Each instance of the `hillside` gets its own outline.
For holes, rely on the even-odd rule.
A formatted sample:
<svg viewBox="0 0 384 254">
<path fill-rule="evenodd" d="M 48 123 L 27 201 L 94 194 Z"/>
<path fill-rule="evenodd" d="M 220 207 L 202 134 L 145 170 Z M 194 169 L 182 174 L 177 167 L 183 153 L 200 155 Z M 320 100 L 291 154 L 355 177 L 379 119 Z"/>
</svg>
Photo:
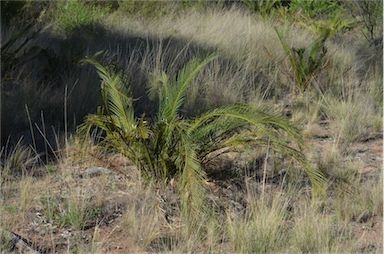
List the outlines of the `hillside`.
<svg viewBox="0 0 384 254">
<path fill-rule="evenodd" d="M 382 1 L 376 1 L 249 0 L 239 1 L 97 1 L 70 0 L 57 2 L 1 1 L 1 60 L 0 253 L 266 253 L 381 253 L 383 249 L 383 78 Z"/>
</svg>

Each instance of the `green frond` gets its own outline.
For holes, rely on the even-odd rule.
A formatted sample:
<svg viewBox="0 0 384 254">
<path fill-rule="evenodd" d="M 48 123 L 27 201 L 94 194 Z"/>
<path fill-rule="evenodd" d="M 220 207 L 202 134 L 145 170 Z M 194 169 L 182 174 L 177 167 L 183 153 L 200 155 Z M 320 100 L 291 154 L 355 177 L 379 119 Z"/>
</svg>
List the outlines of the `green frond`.
<svg viewBox="0 0 384 254">
<path fill-rule="evenodd" d="M 183 163 L 183 169 L 181 172 L 179 190 L 181 197 L 181 208 L 183 219 L 185 220 L 187 227 L 187 234 L 191 234 L 195 230 L 201 218 L 201 213 L 205 212 L 204 206 L 205 202 L 206 189 L 204 185 L 205 175 L 198 158 L 196 152 L 194 148 L 193 142 L 189 141 L 187 135 L 183 135 L 180 144 L 180 152 L 182 156 L 182 160 L 177 163 Z"/>
<path fill-rule="evenodd" d="M 312 186 L 314 190 L 314 194 L 321 196 L 325 194 L 326 187 L 327 181 L 324 175 L 319 171 L 312 167 L 308 161 L 303 153 L 299 150 L 289 145 L 285 142 L 281 140 L 278 136 L 269 136 L 267 140 L 263 138 L 257 137 L 257 132 L 255 136 L 255 134 L 251 132 L 243 132 L 233 136 L 225 141 L 225 145 L 231 147 L 242 146 L 246 145 L 251 146 L 259 145 L 266 146 L 269 144 L 271 149 L 280 154 L 288 157 L 294 159 L 305 172 L 308 176 L 311 182 Z"/>
<path fill-rule="evenodd" d="M 148 85 L 147 90 L 147 94 L 150 100 L 154 101 L 160 98 L 166 98 L 166 95 L 168 91 L 169 81 L 168 75 L 164 72 L 162 72 L 160 76 L 160 74 L 155 74 L 153 75 L 151 80 Z M 161 94 L 164 93 L 163 95 Z"/>
<path fill-rule="evenodd" d="M 235 127 L 237 126 L 234 124 L 230 125 L 231 121 L 234 121 L 239 124 L 239 127 L 246 125 L 255 127 L 266 135 L 276 133 L 276 131 L 282 131 L 287 134 L 289 138 L 301 145 L 303 144 L 303 139 L 298 129 L 293 125 L 286 119 L 282 117 L 275 114 L 269 114 L 265 112 L 258 110 L 252 109 L 247 105 L 242 105 L 232 105 L 219 108 L 213 110 L 197 118 L 192 122 L 188 131 L 192 135 L 202 127 L 207 124 L 211 124 L 215 119 L 220 118 L 226 118 L 228 126 Z"/>
<path fill-rule="evenodd" d="M 189 85 L 199 72 L 205 66 L 214 59 L 217 58 L 217 55 L 212 55 L 201 61 L 199 61 L 196 59 L 191 60 L 178 74 L 177 81 L 172 83 L 169 87 L 167 86 L 162 86 L 166 88 L 162 90 L 160 96 L 161 96 L 160 100 L 162 101 L 159 108 L 159 117 L 168 121 L 171 121 L 176 118 L 178 112 L 184 101 L 186 91 Z"/>
<path fill-rule="evenodd" d="M 199 144 L 201 148 L 199 157 L 203 158 L 210 153 L 218 149 L 226 147 L 237 147 L 247 145 L 267 145 L 267 140 L 270 140 L 271 148 L 282 155 L 286 155 L 296 160 L 306 172 L 310 179 L 316 192 L 319 193 L 324 190 L 325 180 L 324 176 L 318 171 L 310 166 L 306 159 L 304 154 L 298 150 L 303 146 L 303 140 L 298 129 L 294 126 L 286 119 L 278 115 L 258 110 L 252 109 L 246 105 L 232 105 L 215 109 L 193 120 L 190 124 L 188 131 L 189 135 L 194 138 L 195 142 Z M 287 140 L 283 139 L 285 133 Z"/>
<path fill-rule="evenodd" d="M 111 119 L 117 127 L 121 128 L 125 132 L 131 132 L 136 126 L 136 122 L 134 117 L 133 102 L 132 98 L 129 94 L 129 89 L 123 85 L 122 81 L 119 75 L 111 73 L 109 70 L 97 61 L 94 59 L 90 58 L 82 61 L 82 62 L 91 64 L 95 66 L 99 75 L 102 80 L 101 90 L 105 109 L 109 115 L 116 116 Z"/>
</svg>

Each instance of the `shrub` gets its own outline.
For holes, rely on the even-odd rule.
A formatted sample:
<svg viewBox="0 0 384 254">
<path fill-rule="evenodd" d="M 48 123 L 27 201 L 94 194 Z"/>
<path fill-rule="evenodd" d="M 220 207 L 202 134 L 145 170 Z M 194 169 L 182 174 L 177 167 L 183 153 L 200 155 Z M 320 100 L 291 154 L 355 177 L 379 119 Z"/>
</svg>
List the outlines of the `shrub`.
<svg viewBox="0 0 384 254">
<path fill-rule="evenodd" d="M 382 1 L 370 0 L 362 0 L 358 1 L 348 1 L 342 2 L 345 6 L 354 17 L 361 20 L 363 25 L 363 29 L 362 32 L 364 36 L 371 44 L 375 42 L 377 38 L 382 38 L 383 26 L 383 5 Z"/>
</svg>

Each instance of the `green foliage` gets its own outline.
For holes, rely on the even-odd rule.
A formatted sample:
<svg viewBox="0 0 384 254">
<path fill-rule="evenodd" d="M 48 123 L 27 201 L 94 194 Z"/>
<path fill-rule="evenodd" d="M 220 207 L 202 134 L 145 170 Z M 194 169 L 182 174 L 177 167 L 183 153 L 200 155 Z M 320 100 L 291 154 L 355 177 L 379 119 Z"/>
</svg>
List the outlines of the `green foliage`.
<svg viewBox="0 0 384 254">
<path fill-rule="evenodd" d="M 180 189 L 184 206 L 182 210 L 189 214 L 200 211 L 203 204 L 201 198 L 205 192 L 203 182 L 205 174 L 202 168 L 202 164 L 208 154 L 224 147 L 244 148 L 244 145 L 265 145 L 269 142 L 272 148 L 278 152 L 295 159 L 301 163 L 311 179 L 316 191 L 320 190 L 324 181 L 322 175 L 310 167 L 302 153 L 294 147 L 301 148 L 303 141 L 299 132 L 288 120 L 277 115 L 267 113 L 262 109 L 253 109 L 246 105 L 231 105 L 214 109 L 192 120 L 183 119 L 179 112 L 183 105 L 188 87 L 202 68 L 216 57 L 211 56 L 202 61 L 192 60 L 178 73 L 177 77 L 171 79 L 164 73 L 159 77 L 161 85 L 149 86 L 149 94 L 152 99 L 157 99 L 158 105 L 158 111 L 156 117 L 152 119 L 134 116 L 133 101 L 128 87 L 123 84 L 119 75 L 114 74 L 94 59 L 84 60 L 95 66 L 102 81 L 101 91 L 103 99 L 103 104 L 95 114 L 88 115 L 84 123 L 79 129 L 84 133 L 90 133 L 94 126 L 104 131 L 105 136 L 100 145 L 110 150 L 120 152 L 136 164 L 145 178 L 154 179 L 158 181 L 167 181 L 175 177 L 180 177 Z M 290 140 L 290 144 L 285 143 L 286 139 Z"/>
<path fill-rule="evenodd" d="M 46 165 L 46 169 L 49 174 L 52 174 L 56 172 L 58 168 L 56 167 L 58 166 L 52 165 Z"/>
<path fill-rule="evenodd" d="M 67 208 L 59 213 L 58 217 L 59 216 L 58 220 L 60 224 L 61 227 L 66 226 L 71 226 L 73 229 L 78 230 L 82 230 L 86 224 L 92 217 L 96 217 L 98 215 L 99 211 L 98 209 L 87 208 L 83 206 L 85 205 L 76 201 L 70 201 Z"/>
<path fill-rule="evenodd" d="M 304 15 L 309 17 L 312 18 L 320 17 L 329 16 L 333 17 L 335 13 L 339 11 L 341 8 L 339 4 L 336 0 L 292 0 L 290 4 L 290 10 L 294 12 L 301 11 Z"/>
<path fill-rule="evenodd" d="M 54 22 L 58 28 L 66 32 L 70 32 L 81 27 L 91 25 L 97 22 L 105 15 L 106 11 L 105 9 L 89 4 L 87 4 L 79 0 L 70 0 L 66 1 L 61 1 L 57 2 L 56 10 L 53 15 Z"/>
<path fill-rule="evenodd" d="M 165 6 L 170 3 L 168 3 L 161 1 L 140 1 L 131 0 L 127 1 L 120 1 L 118 2 L 120 11 L 127 13 L 131 15 L 142 15 L 147 17 L 150 16 L 156 16 L 163 12 L 165 10 Z"/>
<path fill-rule="evenodd" d="M 133 16 L 143 16 L 152 18 L 156 18 L 173 13 L 173 12 L 177 13 L 184 10 L 194 8 L 201 8 L 207 5 L 207 2 L 199 0 L 197 1 L 187 1 L 183 0 L 179 1 L 152 1 L 130 0 L 126 1 L 118 1 L 119 7 L 119 11 L 126 13 Z"/>
<path fill-rule="evenodd" d="M 156 18 L 172 13 L 179 13 L 186 10 L 191 9 L 197 9 L 201 10 L 205 8 L 210 5 L 222 6 L 223 1 L 212 1 L 199 0 L 191 1 L 187 0 L 173 1 L 152 1 L 132 0 L 124 1 L 118 1 L 119 11 L 126 13 L 130 15 L 143 16 L 152 18 Z"/>
<path fill-rule="evenodd" d="M 50 191 L 46 191 L 48 192 L 46 193 L 40 197 L 40 202 L 43 208 L 44 215 L 47 217 L 48 221 L 52 223 L 53 221 L 57 220 L 57 219 L 59 212 L 59 207 L 58 200 L 54 197 Z"/>
<path fill-rule="evenodd" d="M 205 8 L 210 4 L 216 5 L 218 6 L 222 6 L 224 2 L 224 0 L 209 1 L 201 0 L 189 1 L 191 0 L 181 0 L 181 6 L 183 9 L 190 8 L 201 8 L 199 9 Z"/>
<path fill-rule="evenodd" d="M 296 86 L 301 93 L 304 93 L 310 85 L 313 80 L 321 69 L 325 66 L 326 49 L 325 44 L 326 39 L 329 37 L 331 31 L 329 29 L 323 30 L 322 34 L 306 48 L 298 48 L 298 49 L 290 47 L 287 42 L 284 38 L 282 34 L 276 30 L 275 30 L 283 48 L 288 58 L 290 66 L 292 69 Z"/>
<path fill-rule="evenodd" d="M 347 31 L 353 29 L 359 22 L 353 19 L 348 18 L 340 11 L 341 12 L 336 12 L 332 17 L 328 19 L 314 20 L 310 18 L 306 18 L 304 15 L 302 24 L 306 25 L 304 26 L 308 26 L 319 36 L 323 36 L 328 33 L 330 38 L 336 35 L 341 32 Z"/>
<path fill-rule="evenodd" d="M 40 201 L 43 207 L 44 213 L 45 215 L 51 223 L 55 223 L 61 227 L 70 227 L 76 230 L 81 230 L 89 223 L 93 221 L 100 216 L 101 211 L 100 208 L 93 206 L 90 199 L 85 197 L 83 193 L 76 193 L 74 192 L 61 198 L 64 202 L 63 207 L 59 202 L 60 199 L 48 192 L 46 195 L 42 196 Z"/>
<path fill-rule="evenodd" d="M 6 212 L 11 213 L 17 213 L 19 209 L 18 207 L 10 205 L 5 205 L 2 207 Z"/>
<path fill-rule="evenodd" d="M 184 69 L 179 72 L 178 79 L 173 81 L 171 85 L 166 74 L 162 76 L 163 85 L 159 90 L 159 108 L 157 117 L 151 123 L 143 117 L 135 118 L 132 99 L 129 89 L 122 84 L 119 75 L 112 74 L 103 66 L 94 60 L 89 59 L 85 61 L 95 65 L 102 80 L 102 88 L 103 106 L 99 108 L 98 113 L 87 117 L 82 129 L 89 133 L 93 125 L 105 131 L 106 137 L 102 143 L 106 147 L 118 151 L 134 162 L 141 171 L 144 177 L 162 181 L 166 181 L 176 176 L 181 178 L 180 191 L 183 195 L 182 210 L 184 214 L 196 214 L 202 210 L 204 188 L 203 184 L 204 174 L 191 136 L 187 134 L 189 125 L 187 121 L 181 119 L 178 114 L 183 102 L 188 85 L 197 74 L 213 57 L 202 62 L 194 61 L 188 64 Z M 193 221 L 188 221 L 188 225 L 193 226 L 197 220 L 196 216 Z M 194 218 L 193 216 L 184 216 L 188 218 Z"/>
<path fill-rule="evenodd" d="M 265 18 L 269 16 L 274 16 L 274 15 L 279 7 L 281 7 L 281 0 L 243 0 L 245 5 L 252 11 L 252 12 L 260 14 L 263 18 Z"/>
</svg>

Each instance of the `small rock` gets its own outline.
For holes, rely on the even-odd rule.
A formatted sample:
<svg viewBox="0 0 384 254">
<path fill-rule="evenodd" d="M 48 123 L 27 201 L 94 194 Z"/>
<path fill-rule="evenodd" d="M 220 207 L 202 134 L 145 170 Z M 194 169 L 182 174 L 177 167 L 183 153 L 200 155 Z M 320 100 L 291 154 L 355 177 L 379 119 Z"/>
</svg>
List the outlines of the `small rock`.
<svg viewBox="0 0 384 254">
<path fill-rule="evenodd" d="M 83 177 L 93 177 L 98 176 L 104 174 L 111 174 L 112 172 L 112 171 L 106 168 L 100 167 L 90 167 L 92 168 L 88 168 L 80 175 Z"/>
<path fill-rule="evenodd" d="M 63 237 L 65 239 L 69 239 L 67 238 L 71 237 L 71 233 L 67 230 L 64 231 L 64 232 L 60 234 L 62 238 Z"/>
</svg>

